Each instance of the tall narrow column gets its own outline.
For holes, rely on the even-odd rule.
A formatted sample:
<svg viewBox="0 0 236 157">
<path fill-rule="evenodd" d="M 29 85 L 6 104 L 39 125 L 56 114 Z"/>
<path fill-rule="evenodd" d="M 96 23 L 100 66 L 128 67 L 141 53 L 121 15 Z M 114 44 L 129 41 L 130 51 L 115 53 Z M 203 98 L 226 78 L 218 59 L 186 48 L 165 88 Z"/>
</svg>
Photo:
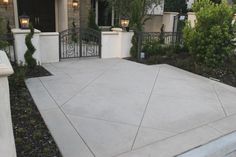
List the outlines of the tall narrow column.
<svg viewBox="0 0 236 157">
<path fill-rule="evenodd" d="M 58 30 L 59 32 L 64 30 L 68 29 L 68 0 L 58 0 L 58 8 L 57 6 L 58 10 Z"/>
<path fill-rule="evenodd" d="M 15 28 L 19 28 L 19 22 L 18 17 L 19 15 L 18 14 L 17 1 L 18 0 L 13 0 L 14 16 L 14 18 Z"/>
</svg>

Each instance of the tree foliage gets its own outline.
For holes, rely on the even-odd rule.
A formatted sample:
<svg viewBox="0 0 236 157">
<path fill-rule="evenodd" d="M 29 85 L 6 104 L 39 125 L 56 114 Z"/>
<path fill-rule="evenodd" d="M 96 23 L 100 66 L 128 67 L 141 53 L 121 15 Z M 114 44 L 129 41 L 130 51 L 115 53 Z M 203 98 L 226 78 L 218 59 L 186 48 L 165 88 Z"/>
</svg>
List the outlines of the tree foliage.
<svg viewBox="0 0 236 157">
<path fill-rule="evenodd" d="M 184 37 L 185 43 L 188 48 L 195 58 L 197 62 L 208 66 L 213 68 L 221 66 L 228 58 L 232 55 L 235 48 L 234 44 L 232 42 L 235 38 L 234 30 L 235 28 L 235 24 L 232 24 L 233 15 L 233 11 L 231 7 L 224 1 L 220 4 L 216 4 L 209 0 L 200 0 L 194 4 L 193 7 L 194 12 L 196 12 L 196 23 L 194 28 L 191 27 L 190 24 L 187 24 L 184 29 Z"/>
<path fill-rule="evenodd" d="M 115 10 L 116 14 L 118 14 L 120 17 L 125 16 L 130 18 L 130 25 L 135 29 L 136 29 L 140 30 L 147 20 L 150 19 L 150 16 L 148 16 L 148 11 L 151 9 L 153 9 L 163 2 L 165 2 L 162 0 L 109 0 L 109 1 L 111 5 Z"/>
<path fill-rule="evenodd" d="M 25 43 L 27 47 L 26 53 L 25 53 L 24 57 L 27 64 L 27 66 L 29 66 L 31 68 L 35 68 L 37 64 L 36 60 L 33 57 L 33 55 L 36 50 L 32 43 L 32 41 L 31 41 L 33 37 L 34 33 L 34 29 L 32 25 L 30 23 L 30 33 L 26 35 L 28 36 L 25 37 Z"/>
<path fill-rule="evenodd" d="M 115 11 L 118 15 L 123 16 L 129 17 L 130 21 L 130 25 L 131 27 L 134 31 L 134 35 L 132 38 L 132 47 L 130 50 L 131 57 L 138 58 L 138 54 L 139 48 L 138 49 L 139 33 L 143 30 L 143 26 L 147 20 L 151 19 L 151 16 L 148 15 L 149 11 L 156 8 L 159 5 L 165 1 L 161 0 L 109 0 L 113 7 L 114 7 Z"/>
</svg>

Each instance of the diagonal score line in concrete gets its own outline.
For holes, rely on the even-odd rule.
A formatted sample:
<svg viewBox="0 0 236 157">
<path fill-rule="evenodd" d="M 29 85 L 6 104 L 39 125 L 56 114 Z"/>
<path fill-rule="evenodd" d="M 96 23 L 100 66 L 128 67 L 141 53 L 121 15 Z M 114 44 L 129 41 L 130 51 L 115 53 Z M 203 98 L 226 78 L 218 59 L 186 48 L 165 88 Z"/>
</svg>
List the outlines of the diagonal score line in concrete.
<svg viewBox="0 0 236 157">
<path fill-rule="evenodd" d="M 94 157 L 96 157 L 96 155 L 95 154 L 83 138 L 80 134 L 79 132 L 73 124 L 69 118 L 65 113 L 63 110 L 53 97 L 48 90 L 42 81 L 40 80 L 41 83 L 49 95 L 57 105 L 59 109 L 62 113 L 71 126 L 75 131 L 81 139 L 85 145 Z"/>
<path fill-rule="evenodd" d="M 152 89 L 151 88 L 150 94 L 147 101 L 143 114 L 140 122 L 139 125 L 138 129 L 133 142 L 131 148 L 131 150 L 133 150 L 137 137 L 141 127 L 142 123 L 148 107 L 150 100 L 156 84 L 158 76 L 159 76 L 161 68 L 161 66 L 159 67 L 158 65 L 157 70 L 157 72 L 155 78 Z"/>
<path fill-rule="evenodd" d="M 60 106 L 63 107 L 69 102 L 69 101 L 75 97 L 89 86 L 94 82 L 97 80 L 110 70 L 119 64 L 121 61 L 120 60 L 118 61 L 114 64 L 113 63 L 112 67 L 108 68 L 98 75 L 92 80 L 90 81 L 83 87 L 77 92 L 73 95 L 66 101 Z"/>
<path fill-rule="evenodd" d="M 211 85 L 218 100 L 220 104 L 222 110 L 226 118 L 228 116 L 223 104 L 221 100 L 218 92 L 217 91 L 216 86 L 215 88 L 215 83 L 214 83 Z"/>
</svg>

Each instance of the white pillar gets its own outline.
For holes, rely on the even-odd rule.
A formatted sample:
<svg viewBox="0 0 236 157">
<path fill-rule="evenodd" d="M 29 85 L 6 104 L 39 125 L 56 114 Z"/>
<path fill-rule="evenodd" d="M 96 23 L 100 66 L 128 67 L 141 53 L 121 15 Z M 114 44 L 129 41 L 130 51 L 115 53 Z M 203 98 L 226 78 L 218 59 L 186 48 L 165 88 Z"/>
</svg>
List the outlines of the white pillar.
<svg viewBox="0 0 236 157">
<path fill-rule="evenodd" d="M 16 157 L 16 152 L 14 139 L 12 123 L 11 115 L 10 104 L 9 88 L 8 81 L 7 77 L 12 74 L 13 74 L 13 70 L 10 64 L 5 52 L 1 51 L 0 52 L 0 120 L 1 118 L 0 127 L 0 156 L 5 157 Z"/>
<path fill-rule="evenodd" d="M 188 20 L 190 23 L 191 27 L 195 27 L 196 19 L 196 14 L 193 12 L 188 12 L 187 16 L 188 14 Z"/>
</svg>

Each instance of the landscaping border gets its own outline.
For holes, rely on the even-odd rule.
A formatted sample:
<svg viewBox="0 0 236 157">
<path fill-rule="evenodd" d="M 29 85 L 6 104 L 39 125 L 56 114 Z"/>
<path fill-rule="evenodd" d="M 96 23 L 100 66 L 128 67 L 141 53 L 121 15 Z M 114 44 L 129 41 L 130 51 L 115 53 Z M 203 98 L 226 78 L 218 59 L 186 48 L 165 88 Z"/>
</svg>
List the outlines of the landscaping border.
<svg viewBox="0 0 236 157">
<path fill-rule="evenodd" d="M 21 67 L 13 66 L 15 74 L 9 77 L 10 93 L 11 107 L 13 126 L 17 155 L 19 157 L 62 157 L 62 156 L 55 142 L 43 120 L 34 102 L 32 97 L 25 84 L 24 79 L 27 78 L 47 76 L 50 76 L 51 74 L 41 66 L 37 66 L 37 67 L 31 70 L 27 69 L 27 67 Z"/>
</svg>

